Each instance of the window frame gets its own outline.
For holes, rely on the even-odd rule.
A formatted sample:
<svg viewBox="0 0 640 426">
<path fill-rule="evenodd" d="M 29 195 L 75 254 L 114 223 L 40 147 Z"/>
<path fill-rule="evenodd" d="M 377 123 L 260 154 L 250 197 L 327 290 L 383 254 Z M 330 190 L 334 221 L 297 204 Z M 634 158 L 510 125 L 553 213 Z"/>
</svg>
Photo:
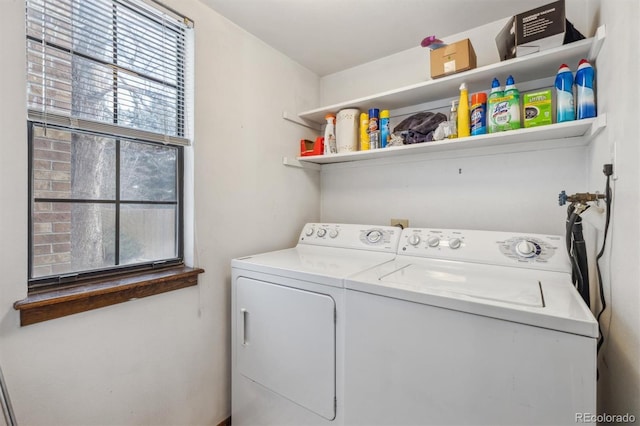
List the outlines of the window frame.
<svg viewBox="0 0 640 426">
<path fill-rule="evenodd" d="M 70 54 L 72 58 L 78 56 L 99 64 L 112 66 L 113 113 L 111 121 L 100 122 L 77 117 L 69 111 L 70 117 L 54 113 L 40 112 L 36 109 L 29 109 L 27 121 L 28 145 L 28 270 L 27 274 L 29 294 L 112 279 L 116 280 L 128 275 L 147 272 L 154 273 L 162 269 L 184 267 L 184 242 L 185 238 L 184 201 L 185 183 L 184 179 L 185 163 L 184 147 L 189 145 L 188 126 L 192 105 L 186 104 L 187 92 L 191 93 L 187 83 L 192 77 L 187 71 L 188 50 L 192 49 L 186 37 L 186 31 L 193 28 L 193 21 L 156 1 L 151 6 L 147 0 L 139 0 L 132 2 L 113 0 L 113 4 L 130 10 L 169 31 L 183 32 L 182 37 L 177 37 L 175 51 L 170 50 L 166 57 L 172 57 L 177 65 L 182 62 L 182 66 L 176 66 L 176 85 L 167 85 L 176 90 L 175 111 L 175 136 L 144 129 L 129 129 L 124 131 L 119 130 L 118 115 L 120 106 L 118 102 L 118 75 L 121 71 L 117 56 L 119 31 L 114 30 L 109 37 L 116 53 L 107 61 L 87 55 L 72 48 L 68 49 L 35 37 L 27 31 L 25 35 L 27 42 L 39 43 Z M 68 203 L 100 203 L 113 205 L 119 216 L 122 206 L 129 204 L 176 205 L 175 232 L 176 257 L 128 265 L 115 265 L 107 267 L 33 278 L 35 252 L 34 239 L 34 215 L 36 202 L 34 183 L 34 156 L 35 126 L 57 129 L 71 133 L 86 133 L 110 138 L 116 141 L 116 149 L 119 156 L 121 140 L 158 145 L 168 144 L 176 150 L 176 201 L 166 202 L 156 202 L 127 200 L 122 203 L 119 184 L 113 201 L 82 199 L 54 199 L 42 198 L 43 202 Z M 174 24 L 169 25 L 161 18 L 162 14 L 176 18 L 183 23 L 184 27 Z M 120 225 L 116 219 L 114 242 L 116 253 L 120 242 Z M 159 83 L 156 76 L 137 73 L 149 81 Z M 120 178 L 120 163 L 116 160 L 116 183 Z M 114 6 L 111 16 L 115 23 L 118 13 Z M 158 14 L 149 10 L 149 6 L 157 9 Z M 122 70 L 137 74 L 136 70 Z"/>
<path fill-rule="evenodd" d="M 75 283 L 81 283 L 91 280 L 115 277 L 135 272 L 152 271 L 163 268 L 184 265 L 184 147 L 171 145 L 176 151 L 176 202 L 154 202 L 135 200 L 120 201 L 119 187 L 116 188 L 116 193 L 114 201 L 86 199 L 50 199 L 46 198 L 39 201 L 34 195 L 33 181 L 34 163 L 34 127 L 43 124 L 28 120 L 28 171 L 29 175 L 28 190 L 29 197 L 28 216 L 28 291 L 57 288 Z M 33 270 L 34 246 L 33 240 L 34 234 L 33 222 L 34 206 L 35 202 L 76 203 L 98 203 L 114 205 L 117 212 L 121 205 L 133 204 L 176 205 L 176 244 L 177 254 L 176 258 L 158 259 L 153 261 L 128 265 L 116 265 L 104 268 L 53 275 L 36 278 L 32 277 Z M 130 138 L 123 138 L 109 134 L 103 134 L 64 127 L 49 125 L 49 127 L 73 133 L 78 132 L 112 138 L 117 141 L 124 139 L 137 143 L 152 144 L 158 145 L 157 143 L 143 140 L 135 141 Z M 116 251 L 118 250 L 120 225 L 117 220 L 114 231 L 115 237 Z M 116 161 L 116 177 L 120 172 L 120 163 Z M 117 142 L 117 151 L 121 149 Z"/>
</svg>

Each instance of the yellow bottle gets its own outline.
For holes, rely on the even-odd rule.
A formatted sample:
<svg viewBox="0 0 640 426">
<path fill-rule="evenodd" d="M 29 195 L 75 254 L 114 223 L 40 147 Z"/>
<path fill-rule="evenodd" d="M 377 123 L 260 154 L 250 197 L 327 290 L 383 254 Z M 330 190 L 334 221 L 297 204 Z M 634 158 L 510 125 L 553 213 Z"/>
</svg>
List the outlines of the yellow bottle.
<svg viewBox="0 0 640 426">
<path fill-rule="evenodd" d="M 460 87 L 460 97 L 458 105 L 457 132 L 458 137 L 470 137 L 470 119 L 469 102 L 468 91 L 466 83 L 462 83 Z"/>
<path fill-rule="evenodd" d="M 369 117 L 368 113 L 360 113 L 360 150 L 369 150 L 370 148 L 368 131 L 369 123 Z"/>
</svg>

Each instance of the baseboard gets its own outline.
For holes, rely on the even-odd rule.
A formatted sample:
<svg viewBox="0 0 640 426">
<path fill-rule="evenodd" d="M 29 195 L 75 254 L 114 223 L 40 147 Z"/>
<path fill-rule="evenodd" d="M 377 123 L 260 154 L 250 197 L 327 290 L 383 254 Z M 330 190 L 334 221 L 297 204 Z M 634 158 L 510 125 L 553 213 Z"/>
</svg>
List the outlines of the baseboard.
<svg viewBox="0 0 640 426">
<path fill-rule="evenodd" d="M 216 425 L 218 426 L 231 426 L 231 416 L 230 416 L 221 422 Z"/>
</svg>

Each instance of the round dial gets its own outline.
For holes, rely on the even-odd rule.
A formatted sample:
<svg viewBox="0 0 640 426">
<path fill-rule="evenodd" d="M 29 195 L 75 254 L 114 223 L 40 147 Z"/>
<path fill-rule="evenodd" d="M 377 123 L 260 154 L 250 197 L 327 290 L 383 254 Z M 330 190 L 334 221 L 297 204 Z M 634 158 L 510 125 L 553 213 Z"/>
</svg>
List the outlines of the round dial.
<svg viewBox="0 0 640 426">
<path fill-rule="evenodd" d="M 449 240 L 449 247 L 452 249 L 458 249 L 461 245 L 461 240 L 458 238 L 453 238 Z"/>
<path fill-rule="evenodd" d="M 431 247 L 437 247 L 440 243 L 440 238 L 436 236 L 432 236 L 427 239 L 427 244 Z"/>
<path fill-rule="evenodd" d="M 317 234 L 318 237 L 323 237 L 325 236 L 327 231 L 325 230 L 327 229 L 322 228 L 320 229 L 318 229 Z"/>
<path fill-rule="evenodd" d="M 308 227 L 310 228 L 306 228 L 305 232 L 306 236 L 311 236 L 313 234 L 314 230 L 312 227 Z"/>
<path fill-rule="evenodd" d="M 540 262 L 545 263 L 551 259 L 558 248 L 557 245 L 560 241 L 560 237 L 554 238 L 539 238 L 531 236 L 516 236 L 502 241 L 497 241 L 500 250 L 506 257 L 518 262 L 527 261 L 531 263 L 536 263 Z"/>
<path fill-rule="evenodd" d="M 408 241 L 410 245 L 416 246 L 420 243 L 421 239 L 420 235 L 414 234 L 413 234 L 409 237 Z"/>
<path fill-rule="evenodd" d="M 366 236 L 367 241 L 370 243 L 375 243 L 379 242 L 382 238 L 382 232 L 378 230 L 373 230 L 369 232 L 368 232 Z"/>
<path fill-rule="evenodd" d="M 520 240 L 522 241 L 518 242 L 515 248 L 516 248 L 517 255 L 518 254 L 524 257 L 531 257 L 535 256 L 536 252 L 536 247 L 534 244 L 527 240 Z"/>
<path fill-rule="evenodd" d="M 330 238 L 335 238 L 337 237 L 339 233 L 337 229 L 334 229 L 330 230 L 329 234 Z"/>
</svg>

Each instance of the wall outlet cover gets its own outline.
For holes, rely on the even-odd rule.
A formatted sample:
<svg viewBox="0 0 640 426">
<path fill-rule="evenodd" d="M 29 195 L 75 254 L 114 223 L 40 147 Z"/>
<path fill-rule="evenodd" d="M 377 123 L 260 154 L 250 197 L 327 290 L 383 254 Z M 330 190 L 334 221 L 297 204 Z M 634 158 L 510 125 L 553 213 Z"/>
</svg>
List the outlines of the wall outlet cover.
<svg viewBox="0 0 640 426">
<path fill-rule="evenodd" d="M 390 225 L 393 226 L 398 226 L 402 228 L 402 229 L 410 227 L 409 226 L 409 220 L 407 219 L 397 219 L 394 218 L 390 219 Z"/>
</svg>

